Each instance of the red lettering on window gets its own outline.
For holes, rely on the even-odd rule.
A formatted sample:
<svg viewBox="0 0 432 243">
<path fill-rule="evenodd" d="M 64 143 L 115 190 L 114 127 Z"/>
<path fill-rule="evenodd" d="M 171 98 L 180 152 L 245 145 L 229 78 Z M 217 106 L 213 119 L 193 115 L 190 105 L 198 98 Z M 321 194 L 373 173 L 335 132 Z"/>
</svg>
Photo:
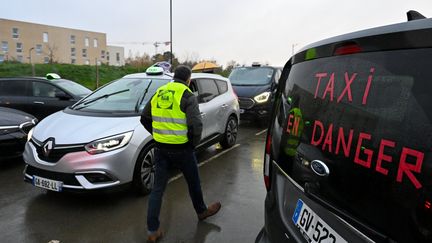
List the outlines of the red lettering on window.
<svg viewBox="0 0 432 243">
<path fill-rule="evenodd" d="M 330 101 L 333 101 L 334 93 L 334 78 L 335 74 L 333 73 L 332 73 L 328 82 L 325 90 L 323 94 L 322 99 L 325 99 L 325 97 L 328 91 L 330 94 Z"/>
<path fill-rule="evenodd" d="M 365 89 L 362 101 L 362 103 L 364 106 L 367 102 L 367 99 L 368 97 L 371 84 L 373 77 L 373 73 L 374 75 L 375 68 L 372 67 L 370 70 L 370 75 L 368 77 L 367 83 Z"/>
<path fill-rule="evenodd" d="M 290 130 L 292 125 L 293 125 L 292 121 L 291 121 L 294 116 L 293 114 L 289 114 L 287 126 L 286 131 L 289 135 L 290 134 Z"/>
<path fill-rule="evenodd" d="M 388 173 L 388 169 L 383 168 L 382 165 L 382 161 L 392 162 L 392 157 L 388 155 L 384 154 L 384 150 L 386 146 L 389 147 L 394 148 L 395 146 L 395 142 L 389 140 L 383 139 L 382 139 L 380 144 L 377 161 L 376 167 L 376 171 L 377 171 L 385 175 L 389 174 Z"/>
<path fill-rule="evenodd" d="M 319 145 L 321 142 L 323 138 L 324 134 L 324 130 L 323 123 L 317 120 L 315 120 L 313 130 L 311 141 L 311 144 L 315 146 Z M 318 140 L 315 140 L 315 135 L 317 126 L 318 127 L 320 128 L 320 136 Z"/>
<path fill-rule="evenodd" d="M 327 76 L 327 73 L 317 73 L 315 76 L 317 79 L 318 77 L 317 84 L 314 97 L 315 99 L 317 96 L 320 84 L 322 78 Z"/>
<path fill-rule="evenodd" d="M 398 182 L 402 182 L 403 176 L 404 174 L 409 178 L 411 182 L 415 187 L 416 189 L 420 189 L 422 186 L 413 173 L 413 172 L 420 173 L 424 157 L 424 153 L 409 148 L 403 147 L 400 159 L 398 171 L 397 176 L 397 180 Z M 416 158 L 416 160 L 415 164 L 411 164 L 406 161 L 408 155 Z"/>
<path fill-rule="evenodd" d="M 331 154 L 332 150 L 332 138 L 333 124 L 330 124 L 328 128 L 326 136 L 322 146 L 322 150 L 325 151 L 326 147 L 327 146 L 328 146 L 328 150 Z"/>
<path fill-rule="evenodd" d="M 370 134 L 360 132 L 359 134 L 356 152 L 355 155 L 354 162 L 363 166 L 370 169 L 373 152 L 373 151 L 369 149 L 364 149 L 364 154 L 368 155 L 367 156 L 367 161 L 360 159 L 360 153 L 362 146 L 363 139 L 368 140 L 372 139 Z"/>
<path fill-rule="evenodd" d="M 358 73 L 354 73 L 350 79 L 347 72 L 345 72 L 345 81 L 346 85 L 344 89 L 340 95 L 337 100 L 337 103 L 339 103 L 342 99 L 343 98 L 345 93 L 347 93 L 348 97 L 348 101 L 351 102 L 352 102 L 351 85 L 355 78 L 356 78 L 357 74 Z"/>
<path fill-rule="evenodd" d="M 353 129 L 350 129 L 350 130 L 347 143 L 345 140 L 345 137 L 344 132 L 342 127 L 339 127 L 339 129 L 337 141 L 335 154 L 337 155 L 339 154 L 340 146 L 342 145 L 345 157 L 349 157 L 351 146 L 353 135 Z"/>
<path fill-rule="evenodd" d="M 300 117 L 296 116 L 294 118 L 294 122 L 292 132 L 294 136 L 298 136 L 298 129 L 300 122 Z"/>
</svg>

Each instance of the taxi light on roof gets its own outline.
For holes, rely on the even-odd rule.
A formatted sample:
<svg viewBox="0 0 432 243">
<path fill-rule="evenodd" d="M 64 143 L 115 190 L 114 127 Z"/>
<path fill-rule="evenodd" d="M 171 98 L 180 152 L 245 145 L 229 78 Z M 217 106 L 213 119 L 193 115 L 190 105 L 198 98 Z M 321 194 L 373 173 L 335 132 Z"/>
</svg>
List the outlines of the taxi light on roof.
<svg viewBox="0 0 432 243">
<path fill-rule="evenodd" d="M 163 74 L 164 70 L 162 67 L 152 66 L 148 68 L 147 67 L 146 74 L 151 75 L 159 75 Z"/>
<path fill-rule="evenodd" d="M 46 79 L 50 80 L 57 79 L 61 79 L 61 78 L 58 74 L 54 73 L 49 73 L 47 74 L 46 75 Z"/>
</svg>

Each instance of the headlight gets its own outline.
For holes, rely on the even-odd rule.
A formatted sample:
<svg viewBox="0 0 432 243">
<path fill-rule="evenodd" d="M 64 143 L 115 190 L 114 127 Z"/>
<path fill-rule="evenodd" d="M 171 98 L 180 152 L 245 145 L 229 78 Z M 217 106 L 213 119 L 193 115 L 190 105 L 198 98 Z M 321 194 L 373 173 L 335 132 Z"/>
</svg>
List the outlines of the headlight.
<svg viewBox="0 0 432 243">
<path fill-rule="evenodd" d="M 267 102 L 270 96 L 271 92 L 264 92 L 254 97 L 254 100 L 258 103 L 262 103 Z"/>
<path fill-rule="evenodd" d="M 121 148 L 122 147 L 126 146 L 129 142 L 132 136 L 133 132 L 132 131 L 116 135 L 98 140 L 92 142 L 86 145 L 85 146 L 86 151 L 91 154 L 97 154 L 106 152 Z"/>
<path fill-rule="evenodd" d="M 28 133 L 27 136 L 27 141 L 30 141 L 31 140 L 34 129 L 33 127 Z"/>
</svg>

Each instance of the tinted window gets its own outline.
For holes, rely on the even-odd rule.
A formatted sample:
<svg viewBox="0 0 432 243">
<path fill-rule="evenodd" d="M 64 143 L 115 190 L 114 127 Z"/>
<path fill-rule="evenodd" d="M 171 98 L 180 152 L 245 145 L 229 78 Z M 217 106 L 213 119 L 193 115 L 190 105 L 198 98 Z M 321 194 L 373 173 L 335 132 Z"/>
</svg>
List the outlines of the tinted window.
<svg viewBox="0 0 432 243">
<path fill-rule="evenodd" d="M 199 86 L 199 93 L 198 100 L 200 100 L 204 102 L 207 102 L 211 100 L 218 95 L 219 95 L 219 91 L 217 86 L 214 80 L 206 79 L 198 79 L 197 82 Z"/>
<path fill-rule="evenodd" d="M 27 82 L 26 81 L 14 80 L 10 80 L 6 81 L 0 81 L 0 95 L 7 96 L 26 96 L 27 92 L 26 86 Z"/>
<path fill-rule="evenodd" d="M 220 94 L 222 94 L 226 92 L 227 92 L 228 88 L 228 85 L 226 81 L 219 80 L 215 80 Z"/>
<path fill-rule="evenodd" d="M 432 170 L 430 153 L 432 146 L 432 98 L 430 94 L 432 75 L 430 71 L 430 57 L 432 53 L 431 49 L 415 49 L 361 54 L 324 58 L 296 64 L 292 67 L 284 94 L 280 98 L 281 102 L 277 108 L 278 113 L 274 125 L 281 138 L 277 161 L 287 174 L 304 187 L 308 182 L 309 191 L 366 224 L 400 242 L 408 242 L 423 233 L 418 229 L 431 227 L 432 219 L 425 216 L 424 205 L 426 200 L 431 200 Z M 308 163 L 316 159 L 325 162 L 331 170 L 328 178 L 322 179 L 312 172 Z"/>
<path fill-rule="evenodd" d="M 90 90 L 83 86 L 72 81 L 68 80 L 55 80 L 54 83 L 71 93 L 76 96 L 84 96 L 92 92 Z"/>
<path fill-rule="evenodd" d="M 48 97 L 52 98 L 56 97 L 56 94 L 64 94 L 64 92 L 57 88 L 53 85 L 41 82 L 32 82 L 32 96 L 39 97 Z"/>
<path fill-rule="evenodd" d="M 270 83 L 272 77 L 274 72 L 274 69 L 269 67 L 240 67 L 242 68 L 237 68 L 233 69 L 229 77 L 230 80 L 233 85 L 264 85 Z"/>
</svg>

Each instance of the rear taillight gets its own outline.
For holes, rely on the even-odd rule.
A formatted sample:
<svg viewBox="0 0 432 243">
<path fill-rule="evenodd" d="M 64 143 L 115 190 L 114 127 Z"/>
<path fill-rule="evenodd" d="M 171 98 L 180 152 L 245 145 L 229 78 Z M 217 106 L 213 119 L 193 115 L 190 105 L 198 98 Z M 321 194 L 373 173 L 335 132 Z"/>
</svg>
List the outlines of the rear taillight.
<svg viewBox="0 0 432 243">
<path fill-rule="evenodd" d="M 267 136 L 266 146 L 265 149 L 264 168 L 264 179 L 265 185 L 267 190 L 270 190 L 271 183 L 270 176 L 270 162 L 271 146 L 272 140 L 271 138 L 270 131 Z"/>
<path fill-rule="evenodd" d="M 334 51 L 334 55 L 345 55 L 358 53 L 362 51 L 359 45 L 355 44 L 346 44 L 344 45 L 339 47 Z"/>
</svg>

